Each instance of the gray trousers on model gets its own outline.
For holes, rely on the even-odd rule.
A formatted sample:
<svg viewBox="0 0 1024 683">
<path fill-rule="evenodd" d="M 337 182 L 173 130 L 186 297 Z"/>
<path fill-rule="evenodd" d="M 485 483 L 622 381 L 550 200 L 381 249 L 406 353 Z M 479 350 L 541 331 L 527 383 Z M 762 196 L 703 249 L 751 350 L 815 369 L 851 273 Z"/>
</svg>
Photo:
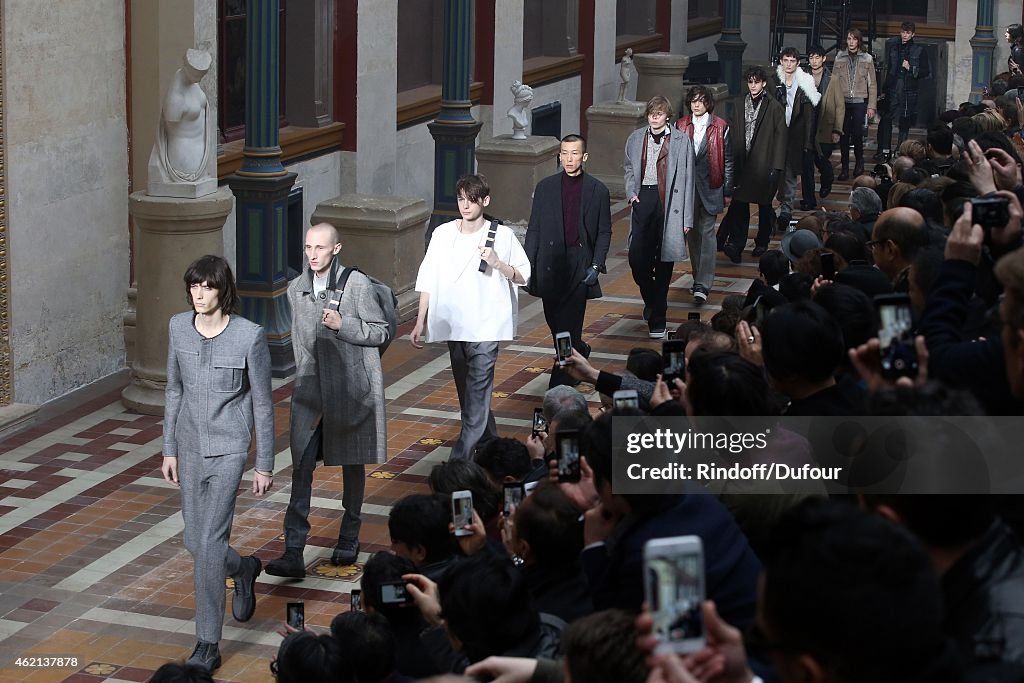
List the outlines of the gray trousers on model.
<svg viewBox="0 0 1024 683">
<path fill-rule="evenodd" d="M 716 214 L 709 214 L 705 209 L 700 199 L 696 198 L 694 214 L 694 227 L 687 233 L 686 237 L 694 283 L 701 285 L 710 292 L 713 283 L 715 271 L 717 243 L 716 234 Z"/>
<path fill-rule="evenodd" d="M 472 342 L 448 341 L 452 369 L 460 404 L 462 425 L 460 434 L 451 451 L 450 460 L 472 460 L 476 446 L 497 437 L 495 420 L 490 405 L 498 347 L 498 342 Z"/>
<path fill-rule="evenodd" d="M 796 191 L 798 172 L 787 165 L 783 173 L 783 180 L 780 184 L 777 194 L 777 198 L 780 203 L 780 211 L 779 215 L 792 215 L 793 211 L 792 206 Z"/>
<path fill-rule="evenodd" d="M 178 459 L 178 470 L 184 525 L 184 545 L 193 557 L 196 622 L 196 633 L 199 640 L 217 644 L 221 638 L 226 596 L 225 579 L 240 570 L 240 556 L 229 544 L 237 491 L 246 462 L 246 452 L 213 457 L 189 456 L 182 455 Z"/>
<path fill-rule="evenodd" d="M 308 518 L 311 502 L 313 475 L 316 464 L 316 458 L 323 440 L 322 424 L 318 424 L 298 462 L 293 459 L 292 483 L 289 502 L 284 521 L 285 543 L 286 548 L 295 548 L 301 550 L 305 547 L 310 529 Z M 343 486 L 342 503 L 344 511 L 339 532 L 339 545 L 353 545 L 357 542 L 361 525 L 361 509 L 365 488 L 365 464 L 343 465 Z"/>
</svg>

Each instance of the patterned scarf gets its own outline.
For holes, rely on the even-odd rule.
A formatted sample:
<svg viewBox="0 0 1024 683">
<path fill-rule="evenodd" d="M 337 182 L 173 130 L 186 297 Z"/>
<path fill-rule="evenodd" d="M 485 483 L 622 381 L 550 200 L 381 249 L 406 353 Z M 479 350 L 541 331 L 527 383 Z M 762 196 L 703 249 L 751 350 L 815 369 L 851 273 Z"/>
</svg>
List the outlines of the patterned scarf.
<svg viewBox="0 0 1024 683">
<path fill-rule="evenodd" d="M 745 98 L 744 103 L 745 125 L 745 143 L 746 151 L 750 151 L 756 121 L 759 109 L 764 100 L 764 90 L 761 95 L 757 99 L 756 105 L 753 101 L 753 98 L 748 94 Z"/>
</svg>

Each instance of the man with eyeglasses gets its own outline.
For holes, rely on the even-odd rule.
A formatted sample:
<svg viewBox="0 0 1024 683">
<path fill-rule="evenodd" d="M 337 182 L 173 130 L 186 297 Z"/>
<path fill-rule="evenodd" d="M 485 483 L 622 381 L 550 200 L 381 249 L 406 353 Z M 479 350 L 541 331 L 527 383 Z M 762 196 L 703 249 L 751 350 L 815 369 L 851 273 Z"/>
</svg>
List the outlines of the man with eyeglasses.
<svg viewBox="0 0 1024 683">
<path fill-rule="evenodd" d="M 560 332 L 569 332 L 573 346 L 584 358 L 589 356 L 590 346 L 581 339 L 587 299 L 600 298 L 602 293 L 597 274 L 606 272 L 605 261 L 611 241 L 610 194 L 605 185 L 584 171 L 584 165 L 588 157 L 585 138 L 575 133 L 562 138 L 558 157 L 563 170 L 540 181 L 535 188 L 525 247 L 531 266 L 528 292 L 542 299 L 545 318 L 553 337 Z M 560 385 L 573 385 L 577 382 L 562 368 L 554 364 L 548 388 Z"/>
</svg>

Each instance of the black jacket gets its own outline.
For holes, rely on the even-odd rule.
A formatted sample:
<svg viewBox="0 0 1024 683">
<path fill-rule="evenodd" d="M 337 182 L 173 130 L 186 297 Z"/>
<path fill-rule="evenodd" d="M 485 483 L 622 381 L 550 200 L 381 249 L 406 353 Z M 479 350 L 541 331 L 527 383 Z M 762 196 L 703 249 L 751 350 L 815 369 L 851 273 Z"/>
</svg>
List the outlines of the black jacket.
<svg viewBox="0 0 1024 683">
<path fill-rule="evenodd" d="M 927 51 L 912 39 L 904 46 L 899 36 L 886 40 L 885 50 L 887 75 L 882 91 L 886 98 L 886 106 L 891 116 L 903 118 L 915 118 L 917 110 L 917 98 L 920 81 L 928 79 L 931 74 Z M 909 70 L 903 68 L 902 63 L 904 59 L 910 64 Z"/>
<path fill-rule="evenodd" d="M 761 204 L 771 204 L 781 180 L 780 172 L 773 183 L 768 178 L 773 170 L 781 171 L 785 168 L 788 134 L 785 118 L 785 108 L 767 92 L 755 118 L 750 150 L 746 150 L 745 133 L 746 128 L 745 113 L 745 103 L 749 95 L 743 97 L 735 107 L 730 125 L 730 134 L 733 147 L 734 178 L 735 188 L 732 197 L 734 201 Z"/>
<path fill-rule="evenodd" d="M 548 297 L 561 295 L 585 277 L 585 269 L 596 264 L 601 272 L 606 272 L 605 263 L 611 240 L 610 196 L 607 186 L 584 172 L 580 213 L 580 243 L 586 257 L 585 263 L 570 262 L 566 249 L 562 207 L 562 171 L 540 181 L 536 186 L 525 243 L 525 248 L 532 270 L 528 291 L 535 296 Z M 588 298 L 598 298 L 603 295 L 599 284 L 588 287 Z"/>
</svg>

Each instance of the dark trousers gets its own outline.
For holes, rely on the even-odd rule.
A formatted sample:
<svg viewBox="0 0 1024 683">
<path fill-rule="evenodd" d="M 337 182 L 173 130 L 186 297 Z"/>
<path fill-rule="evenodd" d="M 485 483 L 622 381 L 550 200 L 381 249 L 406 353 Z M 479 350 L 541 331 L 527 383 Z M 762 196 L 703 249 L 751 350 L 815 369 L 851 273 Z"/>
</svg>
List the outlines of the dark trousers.
<svg viewBox="0 0 1024 683">
<path fill-rule="evenodd" d="M 639 201 L 633 204 L 628 256 L 633 278 L 638 287 L 648 313 L 649 329 L 665 329 L 667 314 L 667 295 L 673 271 L 673 263 L 661 261 L 660 257 L 663 237 L 664 213 L 656 186 L 643 186 L 638 195 Z"/>
<path fill-rule="evenodd" d="M 745 247 L 749 229 L 750 216 L 749 203 L 738 201 L 733 199 L 719 229 L 718 240 L 720 245 L 727 243 L 741 250 Z M 772 204 L 759 204 L 759 227 L 754 246 L 768 246 L 774 228 L 775 216 Z"/>
<path fill-rule="evenodd" d="M 864 164 L 863 157 L 863 130 L 867 107 L 867 102 L 846 104 L 843 133 L 840 139 L 841 167 L 843 172 L 849 172 L 850 145 L 854 147 L 855 161 L 855 175 L 863 171 Z"/>
<path fill-rule="evenodd" d="M 878 129 L 878 150 L 883 151 L 890 152 L 895 149 L 891 146 L 893 122 L 897 117 L 892 113 L 887 111 L 882 113 Z M 911 117 L 898 117 L 898 140 L 897 147 L 908 138 L 911 125 Z M 889 101 L 895 104 L 895 98 L 890 96 Z"/>
<path fill-rule="evenodd" d="M 587 299 L 587 286 L 582 283 L 582 274 L 577 281 L 563 292 L 542 297 L 544 316 L 552 336 L 552 345 L 557 332 L 569 332 L 573 346 L 582 356 L 589 357 L 591 347 L 582 340 L 582 335 Z M 574 385 L 578 382 L 557 365 L 557 360 L 552 369 L 549 388 L 559 385 Z M 569 247 L 567 267 L 567 272 L 584 273 L 586 266 L 574 268 L 571 264 L 578 260 L 582 263 L 585 259 L 582 249 L 577 247 Z"/>
<path fill-rule="evenodd" d="M 498 342 L 475 342 L 449 341 L 448 345 L 452 371 L 459 399 L 461 414 L 461 432 L 451 451 L 450 460 L 471 460 L 477 446 L 497 437 L 496 423 L 491 408 L 491 401 L 494 378 L 494 372 L 498 351 Z"/>
<path fill-rule="evenodd" d="M 286 548 L 304 548 L 310 529 L 308 518 L 311 500 L 313 475 L 316 463 L 316 457 L 321 447 L 323 439 L 322 424 L 317 426 L 305 450 L 297 460 L 293 453 L 293 466 L 290 498 L 284 521 L 285 542 Z M 365 487 L 365 465 L 343 465 L 343 491 L 342 502 L 344 509 L 339 535 L 339 545 L 350 545 L 357 542 L 361 525 L 361 510 Z"/>
<path fill-rule="evenodd" d="M 830 158 L 834 145 L 828 144 L 821 144 L 821 154 L 814 150 L 808 150 L 804 152 L 803 163 L 803 168 L 801 176 L 803 201 L 808 205 L 815 205 L 814 172 L 816 167 L 820 175 L 821 186 L 831 187 L 834 180 L 834 173 Z"/>
</svg>

